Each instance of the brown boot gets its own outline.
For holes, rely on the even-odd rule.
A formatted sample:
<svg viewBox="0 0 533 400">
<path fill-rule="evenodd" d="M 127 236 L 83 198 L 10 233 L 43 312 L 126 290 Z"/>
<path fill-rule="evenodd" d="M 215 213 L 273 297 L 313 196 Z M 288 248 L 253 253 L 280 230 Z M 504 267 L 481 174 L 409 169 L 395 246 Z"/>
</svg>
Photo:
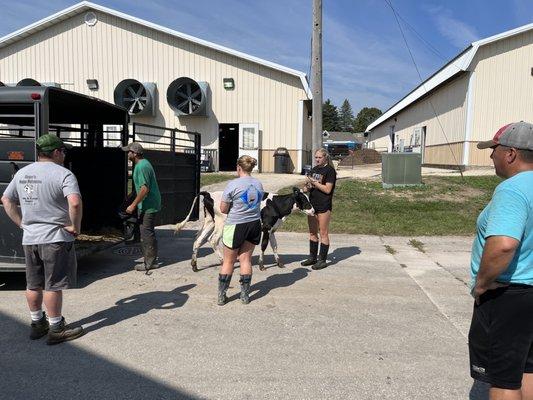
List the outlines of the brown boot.
<svg viewBox="0 0 533 400">
<path fill-rule="evenodd" d="M 47 345 L 52 345 L 67 341 L 73 340 L 83 335 L 84 331 L 82 327 L 78 327 L 72 328 L 66 326 L 65 318 L 62 318 L 61 322 L 57 324 L 50 325 L 47 341 Z"/>
</svg>

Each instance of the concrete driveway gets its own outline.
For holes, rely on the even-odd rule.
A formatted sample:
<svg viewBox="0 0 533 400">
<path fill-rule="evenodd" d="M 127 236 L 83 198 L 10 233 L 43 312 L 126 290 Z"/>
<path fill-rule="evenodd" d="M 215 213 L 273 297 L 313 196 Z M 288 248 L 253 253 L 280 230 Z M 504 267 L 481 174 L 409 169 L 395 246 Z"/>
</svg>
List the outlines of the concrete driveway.
<svg viewBox="0 0 533 400">
<path fill-rule="evenodd" d="M 86 258 L 80 264 L 80 288 L 66 293 L 64 313 L 68 320 L 85 326 L 87 334 L 78 340 L 50 347 L 43 340 L 31 341 L 27 338 L 29 317 L 23 296 L 23 278 L 13 275 L 0 275 L 0 394 L 6 399 L 247 399 L 482 399 L 484 387 L 473 386 L 468 374 L 467 333 L 472 303 L 466 286 L 471 238 L 416 238 L 423 243 L 422 252 L 408 244 L 409 238 L 342 235 L 333 235 L 329 267 L 321 272 L 301 267 L 299 262 L 307 252 L 307 238 L 305 234 L 279 233 L 278 241 L 286 269 L 272 267 L 264 272 L 254 270 L 251 303 L 244 307 L 238 299 L 238 269 L 235 274 L 229 293 L 231 300 L 225 307 L 216 306 L 217 260 L 209 249 L 200 250 L 199 273 L 192 272 L 189 262 L 194 232 L 188 229 L 176 237 L 169 226 L 158 229 L 163 267 L 148 275 L 131 270 L 139 253 L 136 247 L 120 246 Z"/>
</svg>

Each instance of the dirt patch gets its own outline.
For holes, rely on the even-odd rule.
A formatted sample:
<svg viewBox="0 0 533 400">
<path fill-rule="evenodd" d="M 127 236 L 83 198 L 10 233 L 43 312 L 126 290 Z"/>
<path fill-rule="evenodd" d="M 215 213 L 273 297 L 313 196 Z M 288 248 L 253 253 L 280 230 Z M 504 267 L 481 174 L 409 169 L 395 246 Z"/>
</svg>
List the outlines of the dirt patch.
<svg viewBox="0 0 533 400">
<path fill-rule="evenodd" d="M 81 234 L 76 238 L 75 246 L 78 257 L 93 253 L 112 246 L 123 241 L 122 233 L 120 230 L 111 228 L 106 228 L 97 232 L 89 232 Z"/>
<path fill-rule="evenodd" d="M 447 182 L 437 177 L 424 177 L 422 186 L 418 187 L 393 188 L 393 189 L 384 190 L 379 194 L 387 194 L 394 197 L 411 200 L 423 199 L 428 200 L 441 201 L 459 203 L 482 196 L 485 193 L 481 190 L 473 187 L 452 182 Z"/>
<path fill-rule="evenodd" d="M 375 150 L 371 149 L 359 149 L 354 151 L 348 156 L 342 159 L 339 163 L 339 167 L 350 167 L 354 165 L 372 164 L 381 163 L 381 154 Z"/>
</svg>

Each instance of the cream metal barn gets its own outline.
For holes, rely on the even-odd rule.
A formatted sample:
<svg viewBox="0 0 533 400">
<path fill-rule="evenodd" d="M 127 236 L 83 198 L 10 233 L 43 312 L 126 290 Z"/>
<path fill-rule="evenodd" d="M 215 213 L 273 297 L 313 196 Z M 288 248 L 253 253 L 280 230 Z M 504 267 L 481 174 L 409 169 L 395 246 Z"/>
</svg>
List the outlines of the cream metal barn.
<svg viewBox="0 0 533 400">
<path fill-rule="evenodd" d="M 131 110 L 133 122 L 162 126 L 200 132 L 202 136 L 202 149 L 209 149 L 216 168 L 233 171 L 238 154 L 251 154 L 259 158 L 262 172 L 272 171 L 274 164 L 273 153 L 277 147 L 287 147 L 291 158 L 291 171 L 300 172 L 302 165 L 310 162 L 311 136 L 311 92 L 304 73 L 227 48 L 88 2 L 81 2 L 0 39 L 0 81 L 7 85 L 14 85 L 28 78 L 47 85 L 58 85 L 63 88 L 124 105 Z"/>
<path fill-rule="evenodd" d="M 406 149 L 422 153 L 423 164 L 441 166 L 491 166 L 490 152 L 477 150 L 476 142 L 490 139 L 499 128 L 508 123 L 522 120 L 533 122 L 533 23 L 475 42 L 396 104 L 368 127 L 368 147 L 383 151 Z"/>
</svg>

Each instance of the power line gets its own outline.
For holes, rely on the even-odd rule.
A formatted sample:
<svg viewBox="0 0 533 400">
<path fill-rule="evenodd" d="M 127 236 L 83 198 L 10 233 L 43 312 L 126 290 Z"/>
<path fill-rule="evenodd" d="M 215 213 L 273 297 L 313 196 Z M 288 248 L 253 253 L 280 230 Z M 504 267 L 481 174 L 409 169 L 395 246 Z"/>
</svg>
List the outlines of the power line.
<svg viewBox="0 0 533 400">
<path fill-rule="evenodd" d="M 389 0 L 384 0 L 392 10 L 400 31 L 405 44 L 418 75 L 418 76 L 425 91 L 425 93 L 428 93 L 423 79 L 413 54 L 411 50 L 401 25 L 396 11 Z M 429 103 L 440 128 L 449 147 L 451 153 L 456 165 L 458 168 L 460 173 L 463 180 L 464 181 L 463 173 L 452 148 L 445 131 L 441 123 L 437 113 L 431 101 L 430 96 L 427 99 Z"/>
</svg>

